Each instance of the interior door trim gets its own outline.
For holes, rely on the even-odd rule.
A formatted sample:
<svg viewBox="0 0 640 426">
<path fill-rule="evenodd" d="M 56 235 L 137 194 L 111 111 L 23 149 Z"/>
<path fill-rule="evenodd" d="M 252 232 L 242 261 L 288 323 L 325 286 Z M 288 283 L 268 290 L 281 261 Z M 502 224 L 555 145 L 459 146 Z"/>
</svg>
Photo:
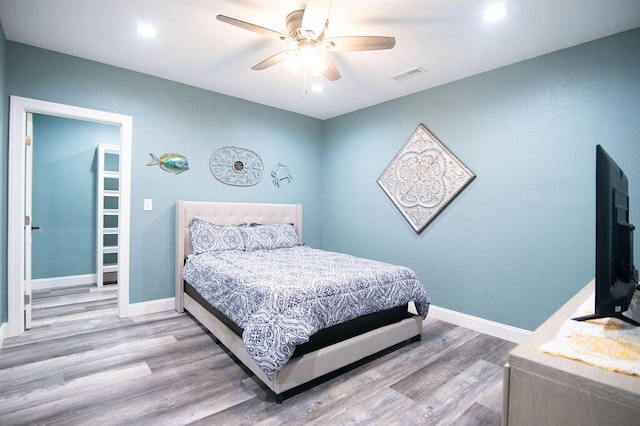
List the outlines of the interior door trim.
<svg viewBox="0 0 640 426">
<path fill-rule="evenodd" d="M 121 244 L 119 256 L 118 291 L 118 317 L 128 317 L 129 303 L 130 239 L 131 156 L 132 142 L 132 117 L 124 115 L 15 96 L 10 96 L 10 104 L 8 173 L 8 195 L 7 252 L 8 320 L 5 338 L 16 336 L 24 333 L 24 300 L 23 296 L 24 242 L 25 163 L 24 138 L 26 131 L 26 116 L 27 112 L 95 122 L 119 126 L 121 154 L 120 158 L 121 184 L 120 200 L 121 220 L 119 232 Z"/>
</svg>

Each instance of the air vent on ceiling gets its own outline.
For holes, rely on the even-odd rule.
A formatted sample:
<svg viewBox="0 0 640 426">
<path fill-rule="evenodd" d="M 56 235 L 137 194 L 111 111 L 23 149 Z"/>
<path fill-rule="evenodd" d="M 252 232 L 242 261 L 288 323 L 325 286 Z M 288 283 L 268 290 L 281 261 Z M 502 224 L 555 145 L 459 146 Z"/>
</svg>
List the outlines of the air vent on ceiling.
<svg viewBox="0 0 640 426">
<path fill-rule="evenodd" d="M 410 69 L 399 73 L 392 76 L 391 79 L 393 79 L 397 81 L 402 81 L 426 72 L 425 68 L 419 67 L 415 67 L 417 68 Z"/>
</svg>

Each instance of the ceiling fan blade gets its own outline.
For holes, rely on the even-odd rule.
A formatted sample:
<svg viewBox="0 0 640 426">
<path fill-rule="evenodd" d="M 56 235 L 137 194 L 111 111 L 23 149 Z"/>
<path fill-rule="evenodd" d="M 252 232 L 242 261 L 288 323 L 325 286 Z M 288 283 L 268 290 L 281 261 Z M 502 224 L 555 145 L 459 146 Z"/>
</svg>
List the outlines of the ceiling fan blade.
<svg viewBox="0 0 640 426">
<path fill-rule="evenodd" d="M 282 62 L 290 58 L 291 50 L 287 50 L 276 54 L 268 58 L 252 67 L 253 70 L 263 70 L 267 68 Z"/>
<path fill-rule="evenodd" d="M 379 36 L 344 36 L 327 39 L 321 44 L 322 47 L 333 51 L 358 51 L 377 50 L 392 49 L 395 45 L 395 37 Z"/>
<path fill-rule="evenodd" d="M 247 30 L 269 37 L 285 41 L 290 37 L 287 36 L 279 32 L 272 30 L 240 20 L 223 15 L 217 15 L 217 19 L 222 22 Z"/>
<path fill-rule="evenodd" d="M 302 29 L 306 31 L 312 31 L 314 37 L 319 37 L 325 29 L 332 1 L 330 0 L 309 0 L 304 10 L 304 13 L 302 19 Z"/>
<path fill-rule="evenodd" d="M 321 55 L 323 61 L 326 66 L 325 70 L 322 72 L 323 76 L 329 80 L 329 81 L 333 81 L 337 80 L 341 78 L 340 74 L 333 62 L 325 55 Z"/>
</svg>

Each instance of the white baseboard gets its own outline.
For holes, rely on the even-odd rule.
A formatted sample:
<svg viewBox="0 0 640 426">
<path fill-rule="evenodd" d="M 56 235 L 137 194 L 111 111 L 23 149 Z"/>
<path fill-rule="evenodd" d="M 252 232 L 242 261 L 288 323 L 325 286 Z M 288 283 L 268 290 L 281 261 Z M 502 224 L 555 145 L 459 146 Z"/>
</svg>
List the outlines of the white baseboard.
<svg viewBox="0 0 640 426">
<path fill-rule="evenodd" d="M 131 304 L 128 305 L 127 316 L 131 317 L 141 315 L 149 314 L 171 310 L 175 309 L 175 297 L 168 298 L 149 301 Z"/>
<path fill-rule="evenodd" d="M 430 305 L 428 317 L 450 323 L 509 341 L 516 343 L 520 343 L 525 339 L 533 333 L 527 330 L 514 327 L 500 323 L 469 315 L 432 305 Z M 175 309 L 175 297 L 137 303 L 128 305 L 128 316 L 130 317 L 172 310 Z M 410 305 L 409 310 L 415 312 L 415 307 Z"/>
<path fill-rule="evenodd" d="M 33 279 L 31 282 L 32 290 L 39 290 L 82 285 L 96 284 L 96 274 L 83 274 L 85 275 L 80 275 L 60 277 L 37 279 Z"/>
<path fill-rule="evenodd" d="M 520 343 L 533 333 L 530 331 L 487 320 L 436 306 L 430 305 L 428 318 L 431 318 L 447 322 L 516 343 Z M 175 309 L 175 297 L 131 304 L 128 305 L 128 316 L 135 316 L 156 313 Z M 0 349 L 2 348 L 7 322 L 0 324 Z"/>
<path fill-rule="evenodd" d="M 0 350 L 2 349 L 4 338 L 5 330 L 7 327 L 7 323 L 4 323 L 0 324 Z"/>
<path fill-rule="evenodd" d="M 514 327 L 504 324 L 465 314 L 436 306 L 430 305 L 428 317 L 443 321 L 484 333 L 485 334 L 516 343 L 520 343 L 533 333 L 531 331 Z"/>
</svg>

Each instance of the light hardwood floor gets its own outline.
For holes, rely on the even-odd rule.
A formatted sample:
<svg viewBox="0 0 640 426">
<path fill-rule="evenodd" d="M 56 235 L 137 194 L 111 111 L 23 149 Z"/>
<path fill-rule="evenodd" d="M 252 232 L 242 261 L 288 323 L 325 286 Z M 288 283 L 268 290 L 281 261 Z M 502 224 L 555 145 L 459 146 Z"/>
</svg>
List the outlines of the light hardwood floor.
<svg viewBox="0 0 640 426">
<path fill-rule="evenodd" d="M 117 319 L 115 285 L 99 289 L 94 286 L 41 291 L 34 294 L 33 328 L 20 337 L 6 339 L 0 354 L 0 425 L 29 424 L 91 425 L 95 424 L 204 425 L 343 425 L 348 424 L 419 425 L 499 425 L 502 399 L 502 366 L 515 344 L 436 320 L 427 319 L 421 341 L 398 347 L 287 399 L 282 405 L 275 404 L 273 396 L 221 346 L 214 343 L 210 335 L 189 316 L 172 311 L 124 319 Z"/>
</svg>

